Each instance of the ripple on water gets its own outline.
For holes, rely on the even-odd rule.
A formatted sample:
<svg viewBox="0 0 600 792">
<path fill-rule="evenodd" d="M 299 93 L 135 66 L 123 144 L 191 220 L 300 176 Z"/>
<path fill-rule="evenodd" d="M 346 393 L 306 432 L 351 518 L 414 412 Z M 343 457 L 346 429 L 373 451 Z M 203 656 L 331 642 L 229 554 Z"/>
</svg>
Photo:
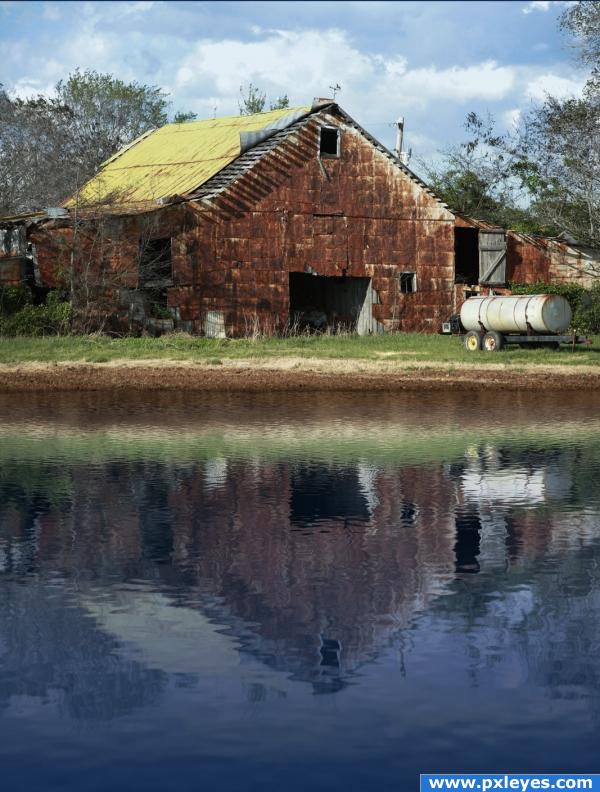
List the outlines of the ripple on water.
<svg viewBox="0 0 600 792">
<path fill-rule="evenodd" d="M 166 769 L 188 787 L 203 769 L 220 789 L 255 775 L 294 789 L 326 777 L 328 789 L 353 789 L 379 778 L 382 788 L 413 783 L 419 770 L 551 771 L 594 767 L 600 711 L 600 421 L 596 396 L 577 397 L 565 408 L 542 395 L 531 397 L 377 395 L 161 396 L 52 395 L 0 401 L 0 759 L 9 779 L 18 770 L 31 787 L 82 788 L 82 778 L 118 789 L 111 767 L 136 768 L 136 779 L 147 789 L 158 788 Z"/>
</svg>

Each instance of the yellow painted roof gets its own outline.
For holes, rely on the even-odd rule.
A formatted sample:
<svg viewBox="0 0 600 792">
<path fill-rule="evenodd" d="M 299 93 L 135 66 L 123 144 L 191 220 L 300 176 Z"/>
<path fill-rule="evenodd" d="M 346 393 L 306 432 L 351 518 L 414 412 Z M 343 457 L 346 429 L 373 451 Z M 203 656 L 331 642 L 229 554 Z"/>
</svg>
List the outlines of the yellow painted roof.
<svg viewBox="0 0 600 792">
<path fill-rule="evenodd" d="M 297 107 L 246 116 L 238 116 L 171 124 L 145 134 L 106 161 L 97 175 L 81 188 L 79 195 L 80 201 L 86 204 L 102 204 L 111 199 L 120 204 L 150 201 L 163 197 L 188 193 L 206 182 L 240 155 L 240 133 L 260 131 L 272 126 L 283 128 L 288 125 L 285 117 L 290 116 L 289 123 L 293 123 L 301 114 L 309 112 L 310 107 Z M 73 205 L 76 199 L 70 199 L 67 205 Z"/>
</svg>

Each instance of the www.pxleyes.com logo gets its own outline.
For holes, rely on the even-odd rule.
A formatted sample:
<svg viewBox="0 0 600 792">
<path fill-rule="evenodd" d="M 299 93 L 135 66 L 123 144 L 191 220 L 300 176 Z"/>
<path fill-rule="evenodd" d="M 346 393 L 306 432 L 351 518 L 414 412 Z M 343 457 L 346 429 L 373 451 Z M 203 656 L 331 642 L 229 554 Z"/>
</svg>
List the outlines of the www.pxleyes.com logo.
<svg viewBox="0 0 600 792">
<path fill-rule="evenodd" d="M 477 790 L 481 792 L 488 792 L 492 790 L 513 790 L 517 792 L 530 792 L 534 790 L 587 790 L 593 792 L 600 792 L 600 774 L 581 775 L 577 774 L 549 775 L 525 774 L 431 774 L 420 774 L 420 792 L 432 792 L 432 790 Z"/>
</svg>

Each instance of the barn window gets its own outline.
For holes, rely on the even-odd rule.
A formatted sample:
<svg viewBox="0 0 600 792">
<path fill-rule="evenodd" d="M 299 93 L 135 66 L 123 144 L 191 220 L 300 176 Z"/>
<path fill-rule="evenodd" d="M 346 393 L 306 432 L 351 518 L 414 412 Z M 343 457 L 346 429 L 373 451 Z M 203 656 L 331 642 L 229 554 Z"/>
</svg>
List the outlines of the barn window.
<svg viewBox="0 0 600 792">
<path fill-rule="evenodd" d="M 416 272 L 402 272 L 399 277 L 400 293 L 413 293 L 417 291 L 416 284 Z"/>
<path fill-rule="evenodd" d="M 320 127 L 320 133 L 319 148 L 320 156 L 335 157 L 340 157 L 340 130 L 335 127 Z"/>
<path fill-rule="evenodd" d="M 162 285 L 172 280 L 171 263 L 171 238 L 157 238 L 159 239 L 140 240 L 140 284 L 141 288 L 153 285 Z"/>
</svg>

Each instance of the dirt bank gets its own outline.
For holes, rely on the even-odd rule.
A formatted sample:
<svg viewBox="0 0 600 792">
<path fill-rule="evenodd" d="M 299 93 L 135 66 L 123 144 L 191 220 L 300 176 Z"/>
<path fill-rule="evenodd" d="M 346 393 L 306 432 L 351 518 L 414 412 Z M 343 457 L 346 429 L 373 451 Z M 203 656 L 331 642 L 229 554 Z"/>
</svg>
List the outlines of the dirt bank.
<svg viewBox="0 0 600 792">
<path fill-rule="evenodd" d="M 570 391 L 594 390 L 600 387 L 600 367 L 577 365 L 548 365 L 514 366 L 499 364 L 454 364 L 414 362 L 408 366 L 397 362 L 292 358 L 273 358 L 257 361 L 224 360 L 219 366 L 187 361 L 117 361 L 110 363 L 62 363 L 50 364 L 30 363 L 0 366 L 0 392 L 126 390 L 166 390 L 237 391 L 256 392 L 300 390 L 327 391 L 421 391 L 448 390 L 481 391 L 485 390 Z"/>
</svg>

